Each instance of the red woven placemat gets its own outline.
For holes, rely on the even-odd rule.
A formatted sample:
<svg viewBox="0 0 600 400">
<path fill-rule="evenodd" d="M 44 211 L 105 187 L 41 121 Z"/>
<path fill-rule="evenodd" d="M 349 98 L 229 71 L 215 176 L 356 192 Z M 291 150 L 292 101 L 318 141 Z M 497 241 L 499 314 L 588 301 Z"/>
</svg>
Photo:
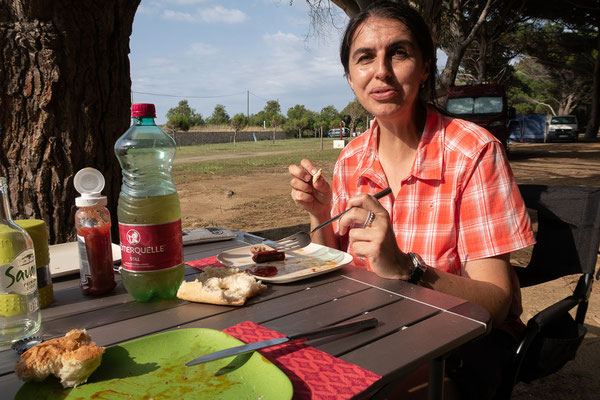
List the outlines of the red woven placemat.
<svg viewBox="0 0 600 400">
<path fill-rule="evenodd" d="M 203 268 L 207 266 L 214 267 L 224 267 L 226 266 L 218 261 L 217 260 L 216 255 L 211 257 L 185 262 L 185 264 L 198 269 L 203 270 Z"/>
<path fill-rule="evenodd" d="M 334 400 L 349 399 L 362 391 L 381 378 L 379 375 L 342 360 L 302 343 L 296 343 L 284 344 L 261 350 L 261 353 L 285 373 L 292 382 L 294 390 L 294 399 L 301 400 L 309 399 Z M 223 331 L 247 343 L 271 339 L 286 336 L 280 333 L 261 326 L 250 321 L 245 321 Z"/>
</svg>

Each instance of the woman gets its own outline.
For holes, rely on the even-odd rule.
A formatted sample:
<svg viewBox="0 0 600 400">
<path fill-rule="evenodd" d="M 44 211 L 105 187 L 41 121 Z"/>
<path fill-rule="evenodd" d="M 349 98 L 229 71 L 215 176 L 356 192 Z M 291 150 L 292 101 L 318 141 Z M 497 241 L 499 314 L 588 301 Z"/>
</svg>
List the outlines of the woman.
<svg viewBox="0 0 600 400">
<path fill-rule="evenodd" d="M 318 169 L 311 161 L 303 159 L 300 166 L 290 165 L 292 199 L 308 212 L 313 227 L 346 209 L 351 208 L 339 221 L 315 232 L 313 242 L 351 252 L 357 266 L 369 269 L 384 278 L 404 280 L 468 300 L 487 308 L 497 329 L 489 337 L 499 349 L 507 349 L 515 345 L 511 334 L 519 322 L 520 298 L 518 283 L 509 263 L 510 252 L 534 244 L 528 216 L 500 142 L 484 129 L 472 123 L 448 117 L 422 100 L 433 91 L 435 75 L 435 52 L 428 28 L 418 13 L 410 7 L 386 1 L 373 4 L 350 20 L 341 45 L 340 56 L 349 83 L 359 101 L 376 118 L 371 128 L 349 144 L 341 153 L 335 167 L 332 186 L 323 177 L 311 182 Z M 460 369 L 453 377 L 457 382 L 468 378 L 469 385 L 460 387 L 463 397 L 483 398 L 490 396 L 497 381 L 494 370 L 504 361 L 491 358 L 486 372 L 479 359 L 474 361 L 473 370 Z M 370 195 L 390 186 L 393 194 L 378 201 Z M 474 373 L 488 374 L 480 388 L 473 388 Z M 459 355 L 458 364 L 465 364 L 469 355 Z M 507 357 L 508 351 L 500 351 L 499 358 Z"/>
</svg>

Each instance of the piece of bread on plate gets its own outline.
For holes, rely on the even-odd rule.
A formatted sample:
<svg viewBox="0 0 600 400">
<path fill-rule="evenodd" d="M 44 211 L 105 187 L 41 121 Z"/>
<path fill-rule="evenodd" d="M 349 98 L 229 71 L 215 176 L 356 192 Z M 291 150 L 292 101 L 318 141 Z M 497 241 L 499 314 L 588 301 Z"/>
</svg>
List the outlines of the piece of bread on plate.
<svg viewBox="0 0 600 400">
<path fill-rule="evenodd" d="M 105 348 L 96 346 L 85 330 L 72 329 L 63 337 L 52 339 L 41 343 L 24 352 L 16 363 L 14 368 L 17 376 L 26 381 L 42 381 L 52 374 L 57 377 L 64 388 L 75 387 L 86 382 L 90 375 L 97 369 L 101 362 L 101 358 Z"/>
<path fill-rule="evenodd" d="M 247 299 L 256 295 L 264 291 L 267 286 L 252 276 L 234 267 L 205 267 L 202 273 L 198 275 L 194 282 L 183 282 L 177 292 L 177 297 L 183 300 L 222 305 L 244 305 Z"/>
</svg>

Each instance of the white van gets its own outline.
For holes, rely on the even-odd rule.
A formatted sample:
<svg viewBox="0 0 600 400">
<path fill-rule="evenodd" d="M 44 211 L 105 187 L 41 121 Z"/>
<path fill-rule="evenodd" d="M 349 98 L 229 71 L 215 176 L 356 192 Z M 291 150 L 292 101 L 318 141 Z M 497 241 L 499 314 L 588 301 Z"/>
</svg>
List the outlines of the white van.
<svg viewBox="0 0 600 400">
<path fill-rule="evenodd" d="M 545 141 L 548 142 L 554 140 L 566 140 L 577 141 L 579 129 L 576 115 L 557 115 L 555 116 L 549 116 L 546 123 Z"/>
</svg>

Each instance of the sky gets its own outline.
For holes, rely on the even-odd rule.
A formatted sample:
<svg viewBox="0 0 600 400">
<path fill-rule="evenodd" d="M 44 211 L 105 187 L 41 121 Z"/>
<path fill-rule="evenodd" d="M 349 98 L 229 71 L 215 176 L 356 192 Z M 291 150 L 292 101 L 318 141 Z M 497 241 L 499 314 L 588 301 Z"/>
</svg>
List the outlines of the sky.
<svg viewBox="0 0 600 400">
<path fill-rule="evenodd" d="M 176 106 L 180 100 L 187 99 L 190 106 L 205 118 L 210 116 L 217 104 L 223 104 L 230 116 L 240 113 L 256 114 L 264 108 L 268 100 L 278 100 L 283 114 L 297 103 L 303 105 L 308 109 L 319 113 L 324 106 L 333 105 L 339 112 L 355 98 L 347 83 L 339 58 L 338 48 L 347 17 L 338 9 L 324 30 L 318 33 L 312 28 L 309 6 L 302 0 L 268 0 L 142 0 L 135 16 L 130 44 L 130 55 L 133 103 L 154 103 L 157 111 L 157 123 L 165 124 L 167 111 Z"/>
</svg>

